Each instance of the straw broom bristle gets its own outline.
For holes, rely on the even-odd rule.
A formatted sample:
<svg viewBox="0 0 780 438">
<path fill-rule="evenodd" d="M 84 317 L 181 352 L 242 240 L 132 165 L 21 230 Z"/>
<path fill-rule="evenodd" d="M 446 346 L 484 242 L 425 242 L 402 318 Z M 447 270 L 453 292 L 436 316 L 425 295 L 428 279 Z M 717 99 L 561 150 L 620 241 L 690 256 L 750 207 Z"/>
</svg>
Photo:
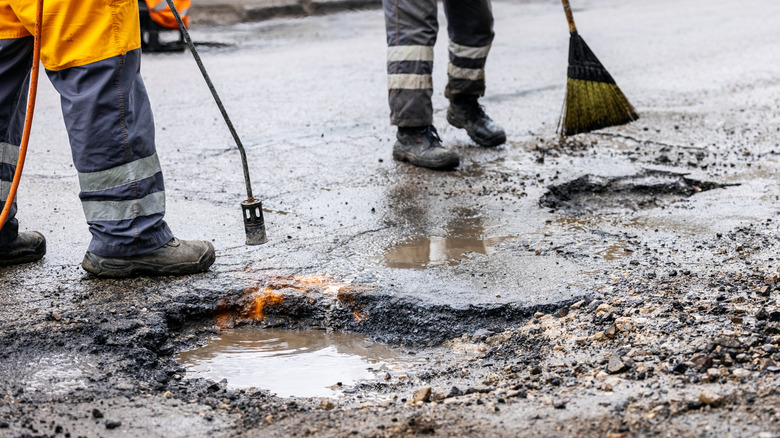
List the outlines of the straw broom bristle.
<svg viewBox="0 0 780 438">
<path fill-rule="evenodd" d="M 569 62 L 566 95 L 559 125 L 559 132 L 564 136 L 587 132 L 606 127 L 620 125 L 636 120 L 639 116 L 615 82 L 575 30 L 571 36 L 570 41 Z"/>
<path fill-rule="evenodd" d="M 638 115 L 633 107 L 616 84 L 578 79 L 567 78 L 566 95 L 560 129 L 561 134 L 565 136 L 588 132 L 605 127 L 621 125 L 638 119 Z"/>
</svg>

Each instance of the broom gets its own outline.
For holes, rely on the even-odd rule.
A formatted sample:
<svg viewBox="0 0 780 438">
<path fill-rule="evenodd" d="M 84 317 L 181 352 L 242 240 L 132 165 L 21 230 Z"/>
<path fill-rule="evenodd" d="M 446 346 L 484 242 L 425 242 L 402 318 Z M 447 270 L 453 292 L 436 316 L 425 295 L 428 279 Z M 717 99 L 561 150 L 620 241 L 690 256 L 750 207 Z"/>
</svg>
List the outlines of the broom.
<svg viewBox="0 0 780 438">
<path fill-rule="evenodd" d="M 569 0 L 562 0 L 570 31 L 570 38 L 566 93 L 558 130 L 562 136 L 567 136 L 587 132 L 606 127 L 626 124 L 639 118 L 638 114 L 618 87 L 616 83 L 578 33 L 574 21 Z"/>
</svg>

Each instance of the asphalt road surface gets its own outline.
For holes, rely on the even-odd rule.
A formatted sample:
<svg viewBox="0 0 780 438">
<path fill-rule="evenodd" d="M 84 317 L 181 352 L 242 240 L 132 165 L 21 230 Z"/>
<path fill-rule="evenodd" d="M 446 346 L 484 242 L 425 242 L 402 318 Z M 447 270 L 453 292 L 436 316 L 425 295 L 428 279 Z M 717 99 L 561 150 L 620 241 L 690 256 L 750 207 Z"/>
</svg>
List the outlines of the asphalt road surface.
<svg viewBox="0 0 780 438">
<path fill-rule="evenodd" d="M 212 240 L 218 259 L 207 273 L 179 279 L 96 280 L 78 266 L 90 239 L 78 199 L 78 184 L 55 91 L 45 79 L 41 81 L 30 150 L 18 199 L 21 230 L 39 230 L 47 237 L 48 253 L 40 263 L 1 269 L 0 362 L 0 435 L 55 434 L 57 426 L 74 436 L 153 435 L 179 436 L 305 433 L 307 421 L 323 421 L 319 434 L 381 436 L 417 432 L 481 436 L 559 431 L 555 422 L 570 421 L 563 435 L 596 433 L 589 425 L 606 414 L 594 408 L 551 409 L 548 423 L 531 421 L 511 404 L 499 412 L 468 414 L 475 406 L 441 403 L 422 420 L 400 407 L 387 406 L 407 429 L 382 428 L 348 395 L 334 411 L 319 409 L 319 402 L 291 401 L 263 393 L 252 406 L 244 393 L 210 399 L 196 390 L 201 382 L 183 379 L 172 354 L 201 343 L 220 330 L 237 326 L 332 329 L 364 333 L 375 340 L 417 349 L 435 360 L 456 360 L 456 368 L 481 370 L 484 358 L 452 359 L 451 340 L 520 329 L 538 313 L 551 315 L 574 304 L 623 299 L 638 288 L 613 285 L 616 271 L 654 291 L 682 282 L 704 297 L 731 299 L 736 279 L 772 273 L 777 269 L 780 131 L 780 32 L 776 25 L 780 4 L 756 1 L 607 1 L 576 2 L 574 12 L 581 34 L 641 115 L 635 123 L 560 140 L 556 133 L 566 79 L 568 32 L 560 4 L 550 1 L 495 1 L 496 36 L 487 64 L 486 111 L 507 130 L 508 144 L 496 149 L 481 149 L 446 121 L 446 21 L 443 14 L 434 70 L 434 120 L 445 143 L 462 155 L 459 169 L 439 173 L 395 162 L 390 155 L 395 136 L 387 108 L 384 25 L 381 10 L 191 29 L 201 47 L 201 56 L 247 149 L 255 195 L 262 199 L 269 243 L 246 247 L 240 205 L 245 193 L 238 152 L 190 54 L 144 54 L 142 70 L 155 115 L 158 149 L 166 180 L 167 220 L 178 238 Z M 709 434 L 681 413 L 674 429 L 666 422 L 614 429 L 625 436 L 658 433 Z M 745 430 L 716 428 L 712 433 L 740 436 L 778 432 L 777 423 L 763 421 Z M 113 405 L 123 425 L 110 428 L 90 412 Z M 718 274 L 728 275 L 730 287 L 696 279 Z M 771 292 L 760 307 L 776 311 L 776 290 Z M 258 299 L 266 308 L 252 318 L 246 311 Z M 413 388 L 391 389 L 410 401 Z M 472 383 L 483 382 L 484 372 L 471 371 Z M 50 370 L 27 379 L 34 367 Z M 533 396 L 521 408 L 533 409 Z"/>
</svg>

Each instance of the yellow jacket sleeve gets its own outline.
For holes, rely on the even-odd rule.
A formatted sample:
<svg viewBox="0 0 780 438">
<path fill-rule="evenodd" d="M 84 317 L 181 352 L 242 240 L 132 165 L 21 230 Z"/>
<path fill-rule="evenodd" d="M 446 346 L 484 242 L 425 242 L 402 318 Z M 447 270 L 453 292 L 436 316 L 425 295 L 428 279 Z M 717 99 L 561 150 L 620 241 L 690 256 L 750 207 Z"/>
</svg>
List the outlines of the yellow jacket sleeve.
<svg viewBox="0 0 780 438">
<path fill-rule="evenodd" d="M 140 47 L 140 29 L 137 0 L 45 0 L 44 5 L 41 44 L 41 61 L 47 69 L 55 71 L 87 64 L 122 54 Z M 34 28 L 36 1 L 26 0 L 0 0 L 0 38 L 17 38 L 31 35 Z"/>
</svg>

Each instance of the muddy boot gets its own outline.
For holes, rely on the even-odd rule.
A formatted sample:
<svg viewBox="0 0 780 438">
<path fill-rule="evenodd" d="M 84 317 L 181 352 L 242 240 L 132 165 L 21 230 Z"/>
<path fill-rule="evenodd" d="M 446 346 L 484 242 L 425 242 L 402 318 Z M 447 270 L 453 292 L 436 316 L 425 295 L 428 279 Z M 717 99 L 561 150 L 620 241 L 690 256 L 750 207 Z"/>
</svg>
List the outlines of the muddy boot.
<svg viewBox="0 0 780 438">
<path fill-rule="evenodd" d="M 117 278 L 138 275 L 184 275 L 197 273 L 205 271 L 215 261 L 215 253 L 212 244 L 206 241 L 187 241 L 173 238 L 164 246 L 146 254 L 128 257 L 106 257 L 87 252 L 81 266 L 87 271 L 101 278 Z"/>
<path fill-rule="evenodd" d="M 41 259 L 46 254 L 46 242 L 44 236 L 38 232 L 20 232 L 15 241 L 0 247 L 0 266 L 14 265 L 36 261 Z"/>
<path fill-rule="evenodd" d="M 455 127 L 465 129 L 470 138 L 479 145 L 485 147 L 493 147 L 503 144 L 506 140 L 506 136 L 502 127 L 497 124 L 485 114 L 483 107 L 478 103 L 477 97 L 473 96 L 467 97 L 457 97 L 451 100 L 447 115 L 447 119 L 450 124 Z"/>
<path fill-rule="evenodd" d="M 397 135 L 397 140 L 393 148 L 393 158 L 400 161 L 405 161 L 417 166 L 440 170 L 446 170 L 454 168 L 459 165 L 459 156 L 455 152 L 445 148 L 442 143 L 434 126 L 431 125 L 422 127 L 399 127 Z"/>
</svg>

